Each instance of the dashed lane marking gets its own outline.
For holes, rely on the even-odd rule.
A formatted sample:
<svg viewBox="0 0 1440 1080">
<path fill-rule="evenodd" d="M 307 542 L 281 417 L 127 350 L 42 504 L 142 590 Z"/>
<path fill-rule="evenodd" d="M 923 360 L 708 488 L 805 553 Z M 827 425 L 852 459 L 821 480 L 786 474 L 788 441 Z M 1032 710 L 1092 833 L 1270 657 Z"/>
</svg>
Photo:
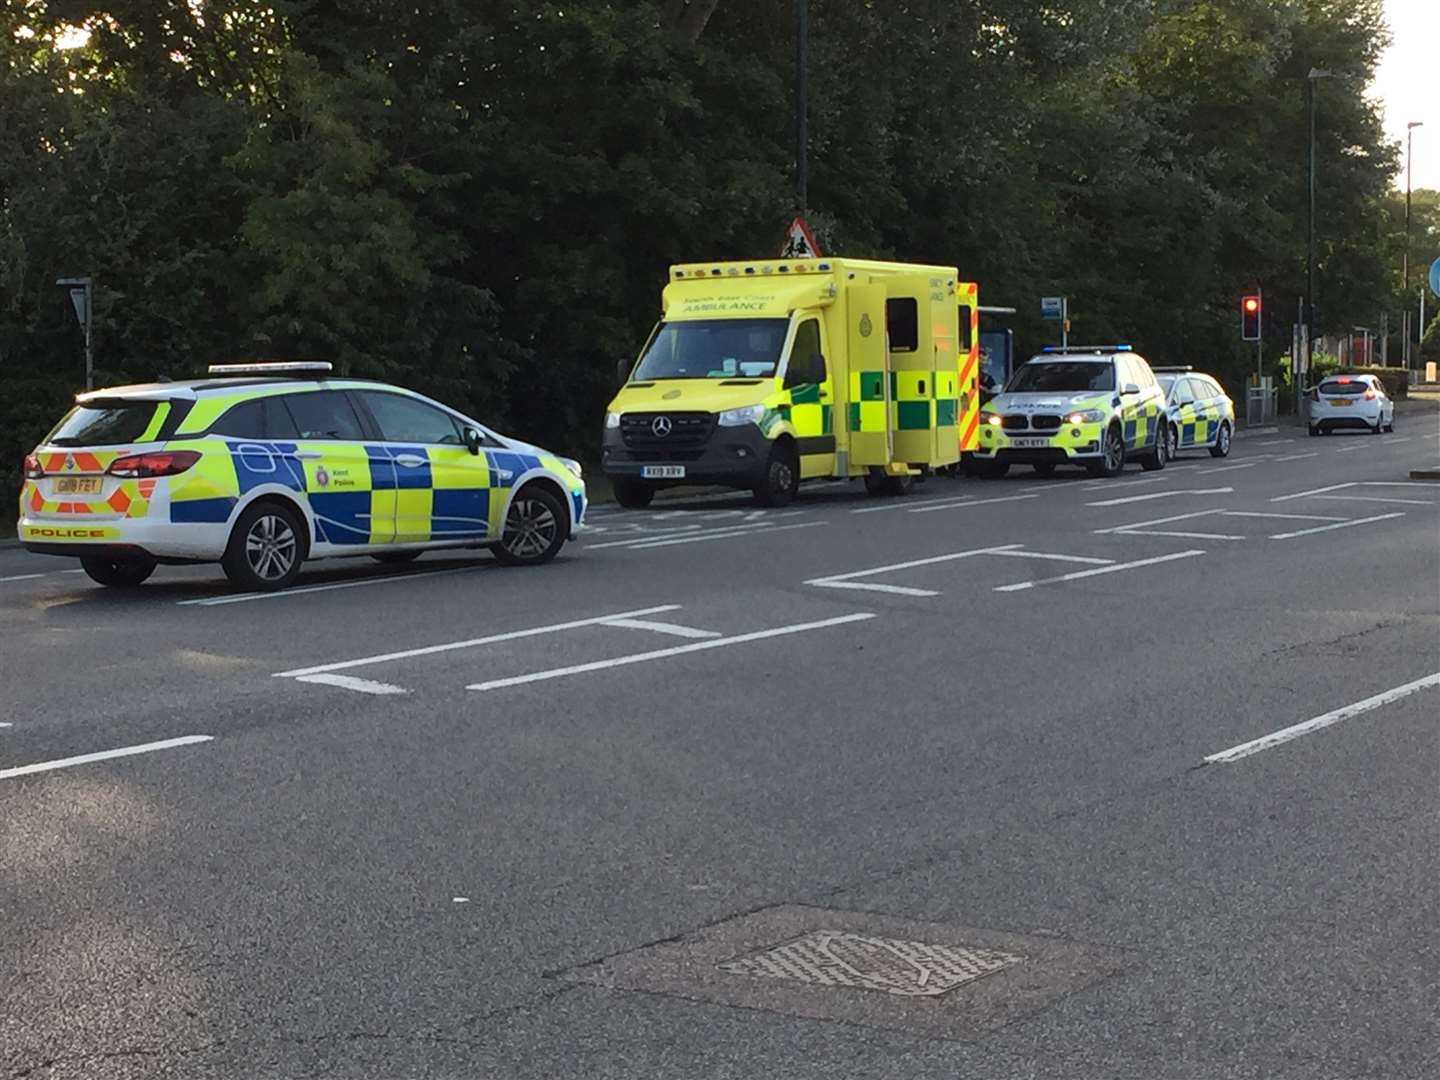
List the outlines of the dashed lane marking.
<svg viewBox="0 0 1440 1080">
<path fill-rule="evenodd" d="M 1311 719 L 1205 757 L 1203 761 L 1207 764 L 1230 763 L 1271 748 L 1362 714 L 1431 687 L 1440 686 L 1440 671 L 1409 682 L 1347 706 L 1322 714 Z"/>
<path fill-rule="evenodd" d="M 993 591 L 1010 592 L 1026 590 L 1037 587 L 1077 580 L 1094 576 L 1119 572 L 1167 562 L 1199 556 L 1206 554 L 1205 550 L 1194 549 L 1151 558 L 1079 571 L 1051 578 L 1041 579 L 994 587 Z"/>
<path fill-rule="evenodd" d="M 876 618 L 876 614 L 867 612 L 697 642 L 691 644 L 557 668 L 468 685 L 467 690 L 487 691 L 568 677 L 574 675 L 648 662 L 704 651 L 826 629 Z"/>
<path fill-rule="evenodd" d="M 1198 470 L 1196 475 L 1207 475 L 1213 473 L 1225 472 L 1256 467 L 1259 462 L 1247 462 L 1245 463 L 1235 464 Z"/>
<path fill-rule="evenodd" d="M 740 539 L 805 528 L 826 526 L 828 522 L 816 521 L 784 525 L 760 527 L 743 529 L 739 528 L 668 538 L 657 538 L 638 539 L 628 544 L 628 550 L 645 550 L 676 545 L 698 543 L 719 540 Z"/>
<path fill-rule="evenodd" d="M 520 639 L 557 633 L 601 624 L 618 619 L 636 618 L 679 610 L 681 605 L 667 604 L 589 618 L 501 633 L 466 640 L 451 642 L 296 669 L 275 673 L 273 677 L 295 678 L 453 651 Z"/>
<path fill-rule="evenodd" d="M 955 509 L 964 509 L 970 507 L 1018 501 L 1039 498 L 1039 494 L 1031 493 L 1018 495 L 997 497 L 985 499 L 973 499 L 951 502 L 940 505 L 933 505 L 909 508 L 910 513 L 923 513 Z"/>
<path fill-rule="evenodd" d="M 1092 502 L 1086 505 L 1097 507 L 1106 507 L 1175 496 L 1200 496 L 1230 494 L 1234 492 L 1233 486 L 1209 489 L 1190 489 L 1142 494 Z"/>
<path fill-rule="evenodd" d="M 717 632 L 670 623 L 630 618 L 606 620 L 601 625 L 666 634 L 683 638 L 700 639 L 716 638 L 724 636 Z"/>
<path fill-rule="evenodd" d="M 1315 499 L 1335 501 L 1351 501 L 1411 505 L 1435 505 L 1434 500 L 1425 500 L 1394 498 L 1375 496 L 1343 495 L 1318 495 Z"/>
<path fill-rule="evenodd" d="M 100 761 L 138 755 L 211 741 L 214 736 L 206 735 L 191 735 L 160 741 L 70 757 L 0 770 L 0 780 L 62 769 Z"/>
<path fill-rule="evenodd" d="M 1266 446 L 1285 445 L 1294 442 L 1295 440 L 1288 438 L 1281 438 L 1259 442 L 1255 445 L 1260 446 Z"/>
<path fill-rule="evenodd" d="M 1369 442 L 1363 442 L 1348 447 L 1338 448 L 1334 451 L 1337 453 L 1348 453 L 1371 448 L 1377 444 Z"/>
<path fill-rule="evenodd" d="M 1297 531 L 1271 535 L 1270 540 L 1286 540 L 1322 532 L 1363 525 L 1405 516 L 1404 512 L 1393 513 L 1358 519 L 1345 521 Z"/>
<path fill-rule="evenodd" d="M 1319 452 L 1315 451 L 1278 457 L 1273 460 L 1276 463 L 1296 461 L 1319 456 Z"/>
<path fill-rule="evenodd" d="M 402 695 L 410 692 L 406 689 L 394 685 L 351 676 L 323 673 L 297 677 L 296 681 L 333 686 L 373 695 Z"/>
</svg>

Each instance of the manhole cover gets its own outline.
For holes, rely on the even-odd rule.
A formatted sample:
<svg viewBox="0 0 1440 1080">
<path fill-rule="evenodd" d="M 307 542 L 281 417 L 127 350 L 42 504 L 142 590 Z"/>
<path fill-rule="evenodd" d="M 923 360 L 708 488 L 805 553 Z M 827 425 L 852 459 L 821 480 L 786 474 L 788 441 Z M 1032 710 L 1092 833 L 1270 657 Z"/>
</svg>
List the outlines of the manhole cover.
<svg viewBox="0 0 1440 1080">
<path fill-rule="evenodd" d="M 822 929 L 765 951 L 719 963 L 719 969 L 732 974 L 793 980 L 814 985 L 868 989 L 900 996 L 939 996 L 961 985 L 1019 962 L 1022 957 L 999 951 L 929 944 L 925 942 L 872 936 Z"/>
</svg>

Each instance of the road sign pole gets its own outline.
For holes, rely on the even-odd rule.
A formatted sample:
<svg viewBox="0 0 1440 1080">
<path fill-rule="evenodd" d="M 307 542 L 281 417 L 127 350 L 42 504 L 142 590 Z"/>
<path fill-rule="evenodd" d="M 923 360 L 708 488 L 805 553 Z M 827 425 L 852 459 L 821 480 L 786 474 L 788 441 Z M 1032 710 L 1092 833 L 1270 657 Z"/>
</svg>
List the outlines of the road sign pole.
<svg viewBox="0 0 1440 1080">
<path fill-rule="evenodd" d="M 1068 304 L 1068 296 L 1062 298 L 1062 348 L 1068 348 L 1068 335 L 1070 327 Z"/>
</svg>

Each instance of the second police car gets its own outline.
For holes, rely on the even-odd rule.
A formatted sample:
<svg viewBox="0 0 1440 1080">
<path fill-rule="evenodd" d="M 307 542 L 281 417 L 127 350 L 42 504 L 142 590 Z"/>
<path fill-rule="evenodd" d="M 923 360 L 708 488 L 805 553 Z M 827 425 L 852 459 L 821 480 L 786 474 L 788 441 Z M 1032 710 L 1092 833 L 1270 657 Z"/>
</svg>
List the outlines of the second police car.
<svg viewBox="0 0 1440 1080">
<path fill-rule="evenodd" d="M 1235 415 L 1233 402 L 1215 378 L 1196 372 L 1189 366 L 1165 366 L 1152 369 L 1165 392 L 1169 424 L 1170 456 L 1185 450 L 1208 449 L 1212 457 L 1221 458 L 1229 455 L 1234 432 Z"/>
<path fill-rule="evenodd" d="M 161 563 L 219 562 L 233 582 L 246 589 L 271 590 L 291 584 L 305 559 L 366 554 L 382 562 L 404 562 L 434 548 L 489 547 L 504 563 L 537 564 L 550 560 L 582 524 L 587 502 L 579 464 L 495 432 L 417 393 L 379 382 L 327 378 L 330 364 L 242 364 L 211 367 L 217 378 L 122 387 L 86 393 L 25 461 L 18 534 L 24 546 L 34 552 L 77 557 L 93 580 L 111 586 L 138 586 Z"/>
<path fill-rule="evenodd" d="M 1165 395 L 1146 361 L 1127 346 L 1076 346 L 1046 349 L 1016 370 L 1002 392 L 983 406 L 980 445 L 969 466 L 982 476 L 1002 476 L 1012 464 L 1027 464 L 1043 475 L 1051 474 L 1058 464 L 1082 465 L 1095 476 L 1116 476 L 1133 457 L 1147 470 L 1162 469 L 1168 458 L 1165 437 Z"/>
</svg>

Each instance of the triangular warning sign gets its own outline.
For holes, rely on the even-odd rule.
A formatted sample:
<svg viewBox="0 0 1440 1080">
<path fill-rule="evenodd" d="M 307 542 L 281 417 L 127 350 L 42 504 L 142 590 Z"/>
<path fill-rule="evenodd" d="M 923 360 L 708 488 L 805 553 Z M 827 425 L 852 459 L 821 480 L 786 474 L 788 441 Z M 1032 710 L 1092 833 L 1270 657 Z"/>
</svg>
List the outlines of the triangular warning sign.
<svg viewBox="0 0 1440 1080">
<path fill-rule="evenodd" d="M 780 254 L 782 258 L 800 259 L 817 258 L 822 254 L 814 237 L 803 217 L 796 216 L 787 230 L 784 245 Z"/>
</svg>

